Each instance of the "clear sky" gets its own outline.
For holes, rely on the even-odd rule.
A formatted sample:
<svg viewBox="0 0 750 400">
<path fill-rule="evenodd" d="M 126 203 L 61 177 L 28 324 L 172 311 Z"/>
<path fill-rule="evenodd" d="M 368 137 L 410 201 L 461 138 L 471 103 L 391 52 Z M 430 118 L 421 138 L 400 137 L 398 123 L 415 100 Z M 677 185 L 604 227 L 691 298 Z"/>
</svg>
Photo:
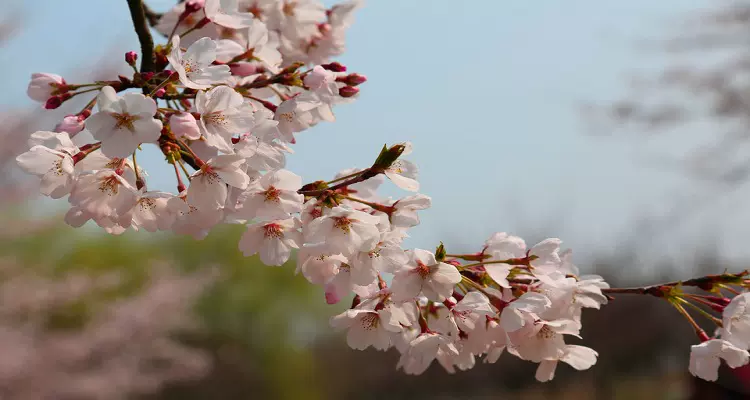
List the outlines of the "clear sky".
<svg viewBox="0 0 750 400">
<path fill-rule="evenodd" d="M 339 60 L 369 78 L 357 102 L 337 108 L 337 123 L 324 123 L 299 135 L 294 155 L 289 158 L 289 168 L 309 180 L 330 177 L 339 169 L 368 165 L 383 144 L 409 140 L 415 145 L 411 159 L 421 167 L 422 192 L 432 196 L 434 207 L 423 215 L 423 224 L 413 231 L 409 245 L 431 248 L 440 240 L 463 249 L 478 247 L 491 232 L 504 230 L 526 235 L 559 236 L 585 260 L 587 255 L 615 250 L 633 228 L 635 217 L 660 214 L 672 206 L 675 196 L 691 202 L 702 191 L 675 173 L 639 165 L 639 139 L 610 136 L 607 131 L 591 135 L 579 110 L 582 102 L 608 103 L 626 92 L 627 76 L 634 72 L 659 71 L 665 57 L 637 46 L 644 40 L 661 38 L 676 28 L 686 13 L 708 6 L 708 0 L 631 0 L 623 3 L 594 0 L 482 1 L 370 0 L 358 15 L 347 39 L 349 51 Z M 16 3 L 26 29 L 0 52 L 4 89 L 0 94 L 0 108 L 30 103 L 23 95 L 31 71 L 64 72 L 83 66 L 77 60 L 90 60 L 92 56 L 113 57 L 117 64 L 125 51 L 138 48 L 124 0 L 29 0 Z M 687 228 L 681 239 L 659 238 L 657 244 L 680 254 L 683 242 L 702 238 L 702 230 Z M 742 239 L 748 232 L 721 225 L 732 254 L 748 254 Z M 157 154 L 144 166 L 151 171 L 151 185 L 173 188 L 172 176 L 156 172 L 161 159 Z M 161 10 L 173 2 L 160 0 L 150 2 Z"/>
</svg>

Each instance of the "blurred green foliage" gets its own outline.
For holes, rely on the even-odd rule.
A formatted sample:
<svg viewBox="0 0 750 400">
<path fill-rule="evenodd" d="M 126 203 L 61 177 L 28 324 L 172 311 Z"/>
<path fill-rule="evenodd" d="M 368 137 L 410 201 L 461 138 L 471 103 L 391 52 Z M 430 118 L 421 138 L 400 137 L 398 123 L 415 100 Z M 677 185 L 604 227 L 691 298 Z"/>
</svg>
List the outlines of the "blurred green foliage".
<svg viewBox="0 0 750 400">
<path fill-rule="evenodd" d="M 295 276 L 293 261 L 281 267 L 266 267 L 255 257 L 244 257 L 237 248 L 237 243 L 244 227 L 237 225 L 225 225 L 214 230 L 204 240 L 198 241 L 186 236 L 129 232 L 119 236 L 106 235 L 95 229 L 90 230 L 74 229 L 62 224 L 38 226 L 29 232 L 6 236 L 0 242 L 0 258 L 11 261 L 42 274 L 57 276 L 72 272 L 98 276 L 114 272 L 121 276 L 122 284 L 112 291 L 98 294 L 87 303 L 79 302 L 65 307 L 51 316 L 51 324 L 58 328 L 75 328 L 85 321 L 91 305 L 136 292 L 147 278 L 149 269 L 160 263 L 167 263 L 186 273 L 203 268 L 217 268 L 220 272 L 219 279 L 200 299 L 195 309 L 203 324 L 201 331 L 186 336 L 186 340 L 211 352 L 215 360 L 214 373 L 204 380 L 172 387 L 155 397 L 188 399 L 223 398 L 279 398 L 310 399 L 325 398 L 321 381 L 316 378 L 313 355 L 308 345 L 316 340 L 316 336 L 330 332 L 326 327 L 328 318 L 345 306 L 326 306 L 321 288 L 309 284 L 302 276 Z"/>
</svg>

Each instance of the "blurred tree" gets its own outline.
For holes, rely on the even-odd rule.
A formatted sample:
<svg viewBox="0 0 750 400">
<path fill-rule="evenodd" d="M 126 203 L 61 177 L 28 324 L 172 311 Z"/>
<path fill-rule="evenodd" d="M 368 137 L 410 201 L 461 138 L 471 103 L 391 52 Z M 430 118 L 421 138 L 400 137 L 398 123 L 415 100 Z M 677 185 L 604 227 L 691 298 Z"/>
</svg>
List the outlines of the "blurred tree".
<svg viewBox="0 0 750 400">
<path fill-rule="evenodd" d="M 585 109 L 593 117 L 616 123 L 611 129 L 626 128 L 629 132 L 672 134 L 670 142 L 657 142 L 661 149 L 655 162 L 678 167 L 693 177 L 716 183 L 739 184 L 750 178 L 750 88 L 750 43 L 747 39 L 750 28 L 750 1 L 744 0 L 721 1 L 709 8 L 698 8 L 672 38 L 657 42 L 657 47 L 669 53 L 673 63 L 655 76 L 639 76 L 631 81 L 632 94 L 606 107 L 590 105 Z"/>
</svg>

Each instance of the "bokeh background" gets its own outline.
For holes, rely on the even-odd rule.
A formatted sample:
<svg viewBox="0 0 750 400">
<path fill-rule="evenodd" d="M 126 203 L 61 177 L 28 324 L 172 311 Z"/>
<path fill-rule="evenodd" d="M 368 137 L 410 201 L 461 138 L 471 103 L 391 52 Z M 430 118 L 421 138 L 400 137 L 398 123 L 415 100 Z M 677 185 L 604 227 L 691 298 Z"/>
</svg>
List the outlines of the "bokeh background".
<svg viewBox="0 0 750 400">
<path fill-rule="evenodd" d="M 452 252 L 473 251 L 494 231 L 510 231 L 529 240 L 562 237 L 583 271 L 602 274 L 618 287 L 746 268 L 750 255 L 749 157 L 750 129 L 750 1 L 684 0 L 609 2 L 586 0 L 521 2 L 478 0 L 474 2 L 369 0 L 347 35 L 348 51 L 339 61 L 369 78 L 357 102 L 337 108 L 337 123 L 320 125 L 300 135 L 288 167 L 308 181 L 333 176 L 339 169 L 367 165 L 384 142 L 413 141 L 423 192 L 433 197 L 433 208 L 422 213 L 422 224 L 413 230 L 407 246 L 433 248 L 441 239 Z M 76 83 L 127 71 L 122 54 L 138 48 L 124 0 L 3 0 L 0 23 L 0 269 L 0 399 L 378 399 L 382 398 L 657 399 L 741 399 L 750 397 L 750 370 L 724 371 L 717 385 L 692 379 L 687 370 L 688 349 L 694 340 L 690 327 L 667 306 L 647 298 L 619 298 L 602 310 L 584 313 L 584 343 L 600 353 L 598 365 L 583 373 L 561 368 L 554 382 L 540 385 L 533 380 L 534 366 L 512 358 L 451 376 L 435 365 L 419 378 L 396 372 L 396 352 L 354 351 L 326 323 L 346 305 L 326 306 L 322 291 L 293 274 L 293 266 L 270 268 L 236 250 L 241 227 L 227 226 L 198 241 L 173 235 L 129 233 L 113 238 L 94 228 L 73 229 L 61 223 L 65 204 L 39 199 L 34 184 L 12 167 L 32 130 L 51 129 L 67 108 L 44 112 L 24 96 L 31 72 L 55 72 Z M 140 161 L 150 174 L 149 187 L 174 190 L 157 151 Z M 146 0 L 156 11 L 169 8 L 173 0 Z"/>
</svg>

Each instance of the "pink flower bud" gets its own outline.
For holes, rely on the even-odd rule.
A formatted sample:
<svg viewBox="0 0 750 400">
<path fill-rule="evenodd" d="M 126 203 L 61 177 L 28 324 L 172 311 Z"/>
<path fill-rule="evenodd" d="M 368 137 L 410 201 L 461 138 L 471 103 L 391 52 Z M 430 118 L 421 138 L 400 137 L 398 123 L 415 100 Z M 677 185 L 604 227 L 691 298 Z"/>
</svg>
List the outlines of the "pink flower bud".
<svg viewBox="0 0 750 400">
<path fill-rule="evenodd" d="M 345 86 L 339 89 L 339 94 L 341 97 L 348 98 L 352 97 L 358 94 L 359 93 L 359 89 L 355 87 L 351 86 Z"/>
<path fill-rule="evenodd" d="M 154 75 L 154 73 L 152 72 L 144 72 L 146 73 L 141 73 L 141 77 L 144 81 L 148 81 L 152 79 Z"/>
<path fill-rule="evenodd" d="M 61 76 L 47 73 L 33 73 L 27 91 L 27 95 L 33 100 L 40 102 L 47 102 L 53 94 L 63 93 L 67 90 L 65 81 Z"/>
<path fill-rule="evenodd" d="M 320 65 L 327 70 L 335 72 L 346 72 L 347 68 L 343 65 L 337 62 L 332 62 L 332 63 Z"/>
<path fill-rule="evenodd" d="M 367 78 L 363 75 L 362 75 L 355 73 L 353 73 L 346 76 L 344 82 L 348 85 L 352 86 L 356 86 L 366 82 Z"/>
<path fill-rule="evenodd" d="M 315 66 L 305 77 L 303 81 L 305 85 L 309 88 L 313 90 L 317 90 L 326 87 L 329 83 L 333 82 L 335 78 L 335 74 L 327 70 L 321 66 Z"/>
<path fill-rule="evenodd" d="M 125 59 L 126 63 L 134 67 L 138 56 L 136 55 L 138 54 L 133 51 L 130 51 L 125 54 Z"/>
<path fill-rule="evenodd" d="M 45 109 L 55 109 L 59 107 L 62 103 L 63 102 L 62 97 L 58 96 L 53 96 L 49 98 L 48 98 L 44 106 Z"/>
<path fill-rule="evenodd" d="M 319 25 L 318 23 L 318 28 L 319 32 L 323 35 L 325 35 L 330 32 L 332 28 L 330 24 L 326 23 L 320 23 Z"/>
<path fill-rule="evenodd" d="M 201 134 L 195 117 L 190 113 L 177 113 L 179 114 L 174 114 L 170 117 L 169 121 L 172 131 L 176 138 L 185 138 L 191 140 L 196 140 L 200 138 Z"/>
<path fill-rule="evenodd" d="M 185 13 L 193 13 L 200 10 L 204 8 L 205 2 L 205 0 L 189 0 L 185 2 Z"/>
<path fill-rule="evenodd" d="M 166 79 L 173 77 L 177 75 L 177 72 L 172 70 L 166 70 L 159 72 L 159 74 L 157 76 L 159 80 Z"/>
<path fill-rule="evenodd" d="M 55 132 L 66 132 L 72 137 L 84 129 L 84 122 L 85 118 L 83 116 L 75 115 L 67 115 L 55 128 Z"/>
<path fill-rule="evenodd" d="M 243 77 L 252 75 L 257 74 L 263 72 L 263 68 L 261 66 L 251 63 L 244 62 L 235 63 L 229 64 L 232 75 Z"/>
<path fill-rule="evenodd" d="M 166 89 L 164 88 L 160 88 L 155 92 L 154 93 L 154 97 L 159 98 L 163 97 L 166 93 Z"/>
</svg>

